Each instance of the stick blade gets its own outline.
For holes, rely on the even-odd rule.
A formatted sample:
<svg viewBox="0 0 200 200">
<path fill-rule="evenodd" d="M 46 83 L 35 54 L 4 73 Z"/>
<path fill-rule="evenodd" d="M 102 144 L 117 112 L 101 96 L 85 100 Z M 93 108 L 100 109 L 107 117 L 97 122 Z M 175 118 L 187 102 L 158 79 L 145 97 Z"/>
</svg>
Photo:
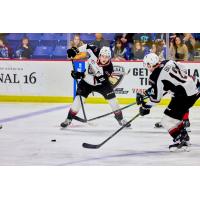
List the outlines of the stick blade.
<svg viewBox="0 0 200 200">
<path fill-rule="evenodd" d="M 82 147 L 92 149 L 97 149 L 101 146 L 100 145 L 96 145 L 87 143 L 83 143 L 82 146 Z"/>
</svg>

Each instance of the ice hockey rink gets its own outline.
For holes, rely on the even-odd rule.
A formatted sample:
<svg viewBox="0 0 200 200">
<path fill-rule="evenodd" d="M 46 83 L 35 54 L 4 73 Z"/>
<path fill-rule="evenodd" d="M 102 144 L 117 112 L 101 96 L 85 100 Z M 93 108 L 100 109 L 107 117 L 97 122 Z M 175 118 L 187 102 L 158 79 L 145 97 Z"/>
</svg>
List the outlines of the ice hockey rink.
<svg viewBox="0 0 200 200">
<path fill-rule="evenodd" d="M 1 110 L 0 124 L 3 124 L 3 129 L 0 130 L 0 165 L 3 166 L 29 166 L 31 165 L 48 166 L 117 166 L 121 165 L 128 166 L 175 166 L 180 165 L 189 166 L 200 165 L 200 107 L 193 107 L 190 114 L 191 128 L 191 141 L 192 145 L 189 152 L 169 152 L 168 145 L 173 141 L 166 131 L 162 128 L 158 129 L 154 128 L 154 124 L 161 119 L 165 106 L 158 106 L 151 109 L 151 114 L 144 117 L 139 117 L 133 121 L 131 129 L 125 129 L 119 133 L 99 149 L 86 149 L 82 147 L 82 143 L 85 142 L 96 144 L 100 143 L 120 127 L 112 115 L 86 124 L 77 121 L 73 121 L 69 128 L 61 129 L 59 125 L 65 118 L 69 109 L 69 104 L 53 104 L 9 103 L 0 103 L 0 112 Z M 85 107 L 88 119 L 105 113 L 109 112 L 111 108 L 106 104 L 86 104 Z M 125 118 L 128 120 L 138 113 L 138 106 L 133 106 L 123 111 Z M 54 138 L 57 142 L 51 142 Z M 80 112 L 79 116 L 83 115 Z"/>
</svg>

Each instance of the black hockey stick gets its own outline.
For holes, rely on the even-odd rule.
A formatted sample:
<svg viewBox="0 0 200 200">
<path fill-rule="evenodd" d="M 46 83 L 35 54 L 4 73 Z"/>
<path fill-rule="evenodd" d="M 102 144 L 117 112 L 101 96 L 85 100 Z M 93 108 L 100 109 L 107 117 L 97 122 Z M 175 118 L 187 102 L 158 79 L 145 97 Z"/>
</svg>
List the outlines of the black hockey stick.
<svg viewBox="0 0 200 200">
<path fill-rule="evenodd" d="M 87 121 L 77 116 L 74 116 L 74 119 L 81 122 L 86 123 L 90 121 L 91 121 L 105 117 L 114 113 L 115 112 L 117 112 L 123 110 L 132 106 L 136 104 L 137 104 L 137 102 L 133 102 L 135 103 L 132 103 L 119 109 L 105 114 L 92 118 L 87 120 Z M 147 96 L 143 98 L 145 99 L 144 100 L 150 97 Z"/>
<path fill-rule="evenodd" d="M 116 131 L 110 136 L 105 140 L 99 144 L 94 145 L 96 144 L 83 143 L 82 146 L 85 148 L 93 149 L 97 149 L 99 148 L 112 138 L 123 129 L 134 120 L 139 116 L 140 116 L 140 113 L 139 113 L 136 115 L 130 120 L 119 129 Z"/>
<path fill-rule="evenodd" d="M 84 119 L 83 120 L 87 121 L 87 119 L 84 106 L 83 103 L 82 97 L 80 96 L 79 95 L 80 99 L 81 105 L 83 113 Z M 74 72 L 75 70 L 75 68 L 73 59 L 71 59 L 73 68 Z M 78 87 L 78 81 L 76 78 L 76 83 Z M 77 119 L 74 118 L 76 120 L 80 121 L 78 119 L 80 117 L 77 117 Z"/>
</svg>

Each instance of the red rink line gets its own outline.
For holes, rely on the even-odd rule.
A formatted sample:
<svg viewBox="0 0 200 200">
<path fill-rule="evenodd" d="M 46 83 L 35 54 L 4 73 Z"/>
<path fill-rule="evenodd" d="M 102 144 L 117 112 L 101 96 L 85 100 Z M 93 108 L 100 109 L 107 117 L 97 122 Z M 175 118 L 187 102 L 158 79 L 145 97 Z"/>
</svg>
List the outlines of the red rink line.
<svg viewBox="0 0 200 200">
<path fill-rule="evenodd" d="M 51 58 L 51 60 L 43 59 L 1 59 L 0 57 L 0 61 L 37 61 L 35 62 L 41 61 L 56 62 L 69 62 L 72 60 L 66 59 L 56 59 L 52 60 Z M 123 62 L 127 63 L 132 62 L 142 62 L 142 60 L 125 60 L 120 61 L 111 61 L 114 62 Z M 199 63 L 200 65 L 200 61 L 179 61 L 182 63 Z M 88 60 L 73 60 L 76 62 L 85 62 Z"/>
</svg>

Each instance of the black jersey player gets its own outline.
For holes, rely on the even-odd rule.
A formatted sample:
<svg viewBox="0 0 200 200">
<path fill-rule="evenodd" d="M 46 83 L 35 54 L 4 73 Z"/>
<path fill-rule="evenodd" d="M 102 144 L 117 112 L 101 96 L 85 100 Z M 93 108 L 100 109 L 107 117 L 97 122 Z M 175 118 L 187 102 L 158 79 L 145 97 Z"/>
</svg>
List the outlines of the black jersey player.
<svg viewBox="0 0 200 200">
<path fill-rule="evenodd" d="M 191 108 L 198 99 L 200 97 L 200 93 L 194 80 L 190 77 L 187 74 L 185 66 L 181 64 L 171 60 L 167 60 L 159 63 L 159 59 L 157 55 L 152 52 L 144 57 L 143 63 L 144 67 L 147 67 L 150 73 L 149 82 L 151 85 L 151 92 L 149 92 L 150 96 L 150 101 L 146 103 L 144 101 L 140 109 L 140 113 L 142 116 L 150 113 L 151 107 L 157 103 L 159 103 L 165 91 L 169 91 L 173 94 L 170 102 L 168 106 L 164 112 L 164 116 L 161 122 L 164 127 L 169 133 L 173 139 L 173 144 L 169 145 L 169 149 L 172 151 L 185 147 L 189 146 L 189 142 L 190 138 L 187 131 L 184 126 L 183 121 L 183 117 L 187 111 Z"/>
<path fill-rule="evenodd" d="M 89 55 L 88 64 L 88 69 L 84 72 L 71 71 L 73 72 L 71 74 L 74 79 L 81 79 L 78 85 L 75 98 L 73 104 L 72 104 L 67 117 L 65 121 L 61 123 L 61 127 L 66 127 L 71 124 L 74 117 L 79 111 L 81 107 L 80 95 L 83 101 L 88 97 L 91 92 L 97 92 L 101 94 L 108 102 L 111 108 L 114 113 L 116 119 L 121 126 L 127 123 L 125 119 L 123 119 L 122 111 L 117 111 L 119 108 L 115 93 L 109 80 L 113 71 L 113 65 L 111 61 L 111 51 L 109 47 L 103 47 L 99 49 L 93 45 L 86 44 L 78 48 L 72 48 L 67 51 L 69 58 L 73 58 L 80 52 L 87 52 Z"/>
</svg>

